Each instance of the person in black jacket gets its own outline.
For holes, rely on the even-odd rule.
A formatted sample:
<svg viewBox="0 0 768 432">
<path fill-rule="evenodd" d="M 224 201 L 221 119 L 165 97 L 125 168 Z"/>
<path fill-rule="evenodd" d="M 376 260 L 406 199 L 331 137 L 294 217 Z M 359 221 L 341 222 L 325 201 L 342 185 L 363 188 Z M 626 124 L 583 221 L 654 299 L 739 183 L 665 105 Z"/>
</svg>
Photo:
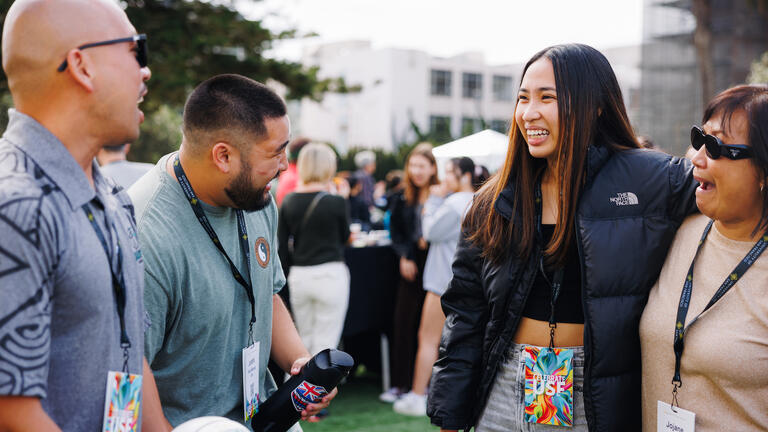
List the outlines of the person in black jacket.
<svg viewBox="0 0 768 432">
<path fill-rule="evenodd" d="M 587 45 L 569 44 L 550 47 L 537 53 L 525 66 L 504 167 L 479 191 L 463 225 L 463 233 L 453 265 L 454 276 L 441 302 L 447 317 L 429 391 L 427 412 L 434 424 L 445 430 L 470 429 L 476 425 L 478 431 L 551 430 L 554 426 L 532 423 L 573 424 L 572 430 L 609 431 L 641 430 L 639 320 L 650 289 L 658 276 L 672 238 L 684 217 L 695 210 L 695 183 L 689 161 L 639 147 L 627 117 L 619 86 L 607 59 Z M 563 368 L 536 375 L 553 359 Z M 552 394 L 539 394 L 547 386 L 553 386 Z"/>
<path fill-rule="evenodd" d="M 397 288 L 393 321 L 391 356 L 391 388 L 379 396 L 383 402 L 393 402 L 411 387 L 417 346 L 417 335 L 425 294 L 422 277 L 427 256 L 428 246 L 422 235 L 421 224 L 422 209 L 429 196 L 430 186 L 438 184 L 436 160 L 432 153 L 432 144 L 423 143 L 416 146 L 409 154 L 406 161 L 403 191 L 393 196 L 391 202 L 390 234 L 394 251 L 399 257 L 399 267 L 401 278 Z"/>
<path fill-rule="evenodd" d="M 344 249 L 350 237 L 350 224 L 348 203 L 344 197 L 330 194 L 330 187 L 337 165 L 335 153 L 327 144 L 311 143 L 304 146 L 298 155 L 297 168 L 299 183 L 296 189 L 285 197 L 279 213 L 278 235 L 280 260 L 290 266 L 286 276 L 291 287 L 291 306 L 298 332 L 309 353 L 314 355 L 326 348 L 337 349 L 342 333 L 348 305 L 350 285 L 350 273 L 344 261 Z"/>
</svg>

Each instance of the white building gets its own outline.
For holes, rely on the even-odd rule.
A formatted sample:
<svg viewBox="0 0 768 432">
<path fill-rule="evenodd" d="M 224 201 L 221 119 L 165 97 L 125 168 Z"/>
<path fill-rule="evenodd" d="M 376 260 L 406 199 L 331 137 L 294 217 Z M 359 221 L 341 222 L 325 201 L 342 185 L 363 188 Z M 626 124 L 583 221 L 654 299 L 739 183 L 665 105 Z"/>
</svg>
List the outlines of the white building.
<svg viewBox="0 0 768 432">
<path fill-rule="evenodd" d="M 445 142 L 483 130 L 483 125 L 506 134 L 514 109 L 518 84 L 523 64 L 496 66 L 487 65 L 481 53 L 466 53 L 448 58 L 435 57 L 418 50 L 389 48 L 373 49 L 368 41 L 352 41 L 321 45 L 304 54 L 303 63 L 308 66 L 318 66 L 320 77 L 343 77 L 348 85 L 362 85 L 360 93 L 342 94 L 326 94 L 321 103 L 305 100 L 301 102 L 299 112 L 293 116 L 297 132 L 312 139 L 333 143 L 341 153 L 355 147 L 378 148 L 392 151 L 398 143 L 415 141 L 414 124 L 423 135 L 431 131 Z M 606 50 L 606 55 L 614 65 L 628 105 L 639 84 L 639 46 Z"/>
<path fill-rule="evenodd" d="M 485 64 L 481 54 L 469 53 L 449 58 L 434 57 L 422 51 L 390 48 L 373 49 L 369 42 L 358 41 L 322 45 L 305 55 L 304 63 L 309 66 L 319 66 L 321 77 L 343 77 L 348 85 L 362 85 L 360 93 L 344 94 L 327 94 L 322 102 L 302 101 L 297 127 L 299 132 L 316 140 L 331 142 L 342 152 L 355 147 L 380 148 L 391 151 L 400 142 L 413 141 L 416 137 L 412 127 L 412 122 L 425 134 L 431 130 L 445 137 L 445 141 L 481 130 L 483 120 L 488 126 L 504 132 L 513 112 L 519 66 L 490 66 Z"/>
</svg>

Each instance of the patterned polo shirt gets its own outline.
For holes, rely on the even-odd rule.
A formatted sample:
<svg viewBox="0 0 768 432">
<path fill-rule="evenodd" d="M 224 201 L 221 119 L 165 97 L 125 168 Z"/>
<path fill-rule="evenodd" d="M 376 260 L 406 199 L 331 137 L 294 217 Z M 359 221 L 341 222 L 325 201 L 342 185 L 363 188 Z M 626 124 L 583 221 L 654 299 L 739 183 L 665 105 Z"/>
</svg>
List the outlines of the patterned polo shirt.
<svg viewBox="0 0 768 432">
<path fill-rule="evenodd" d="M 125 322 L 131 345 L 129 352 L 129 372 L 142 374 L 144 313 L 143 300 L 143 261 L 137 240 L 133 209 L 127 194 L 100 173 L 97 165 L 93 162 L 93 188 L 82 169 L 59 140 L 35 119 L 10 109 L 8 126 L 0 141 L 0 394 L 39 397 L 43 408 L 63 431 L 99 431 L 102 426 L 108 370 L 121 371 L 123 364 L 123 351 L 120 346 L 120 328 L 110 268 L 118 268 L 118 255 L 122 255 L 122 272 L 126 288 Z M 106 240 L 107 254 L 84 210 L 84 205 L 88 205 Z"/>
</svg>

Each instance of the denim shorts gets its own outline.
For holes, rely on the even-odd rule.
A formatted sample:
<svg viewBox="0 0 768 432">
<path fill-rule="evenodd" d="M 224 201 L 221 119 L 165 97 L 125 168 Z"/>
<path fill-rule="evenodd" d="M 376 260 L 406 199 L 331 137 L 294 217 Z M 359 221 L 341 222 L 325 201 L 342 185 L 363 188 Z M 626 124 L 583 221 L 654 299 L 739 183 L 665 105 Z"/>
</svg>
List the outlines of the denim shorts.
<svg viewBox="0 0 768 432">
<path fill-rule="evenodd" d="M 524 406 L 525 370 L 522 352 L 526 346 L 521 344 L 512 344 L 492 386 L 488 400 L 479 419 L 475 432 L 561 431 L 587 432 L 588 428 L 585 416 L 583 395 L 584 365 L 584 346 L 571 347 L 574 351 L 573 364 L 574 384 L 573 405 L 573 427 L 566 427 L 529 423 L 524 420 Z"/>
</svg>

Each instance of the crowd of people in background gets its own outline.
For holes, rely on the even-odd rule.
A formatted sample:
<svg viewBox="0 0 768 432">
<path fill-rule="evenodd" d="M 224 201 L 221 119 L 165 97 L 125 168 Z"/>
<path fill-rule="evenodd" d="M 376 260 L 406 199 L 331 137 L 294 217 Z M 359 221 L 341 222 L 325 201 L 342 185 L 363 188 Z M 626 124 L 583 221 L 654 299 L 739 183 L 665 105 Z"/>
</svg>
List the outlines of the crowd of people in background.
<svg viewBox="0 0 768 432">
<path fill-rule="evenodd" d="M 415 144 L 401 167 L 376 180 L 376 154 L 368 149 L 355 154 L 353 172 L 339 172 L 337 155 L 329 145 L 304 137 L 292 138 L 285 101 L 269 87 L 240 75 L 217 75 L 193 88 L 184 107 L 180 148 L 152 164 L 136 164 L 125 158 L 144 118 L 137 106 L 148 91 L 147 35 L 138 34 L 122 10 L 111 0 L 19 0 L 9 9 L 2 32 L 3 66 L 15 104 L 0 149 L 0 430 L 70 431 L 117 430 L 167 431 L 197 417 L 224 416 L 244 427 L 286 376 L 298 374 L 315 353 L 339 347 L 350 297 L 350 273 L 344 253 L 366 231 L 387 231 L 397 263 L 390 345 L 391 385 L 378 397 L 400 414 L 429 417 L 442 431 L 542 431 L 565 425 L 576 431 L 654 430 L 664 421 L 678 430 L 764 430 L 768 428 L 768 254 L 768 85 L 738 85 L 715 95 L 690 133 L 691 147 L 685 159 L 669 155 L 632 130 L 614 71 L 601 52 L 582 44 L 555 45 L 537 52 L 523 68 L 505 162 L 494 176 L 467 156 L 446 160 L 441 179 L 431 143 Z M 314 388 L 305 405 L 297 407 L 303 420 L 320 421 L 339 390 Z"/>
</svg>

